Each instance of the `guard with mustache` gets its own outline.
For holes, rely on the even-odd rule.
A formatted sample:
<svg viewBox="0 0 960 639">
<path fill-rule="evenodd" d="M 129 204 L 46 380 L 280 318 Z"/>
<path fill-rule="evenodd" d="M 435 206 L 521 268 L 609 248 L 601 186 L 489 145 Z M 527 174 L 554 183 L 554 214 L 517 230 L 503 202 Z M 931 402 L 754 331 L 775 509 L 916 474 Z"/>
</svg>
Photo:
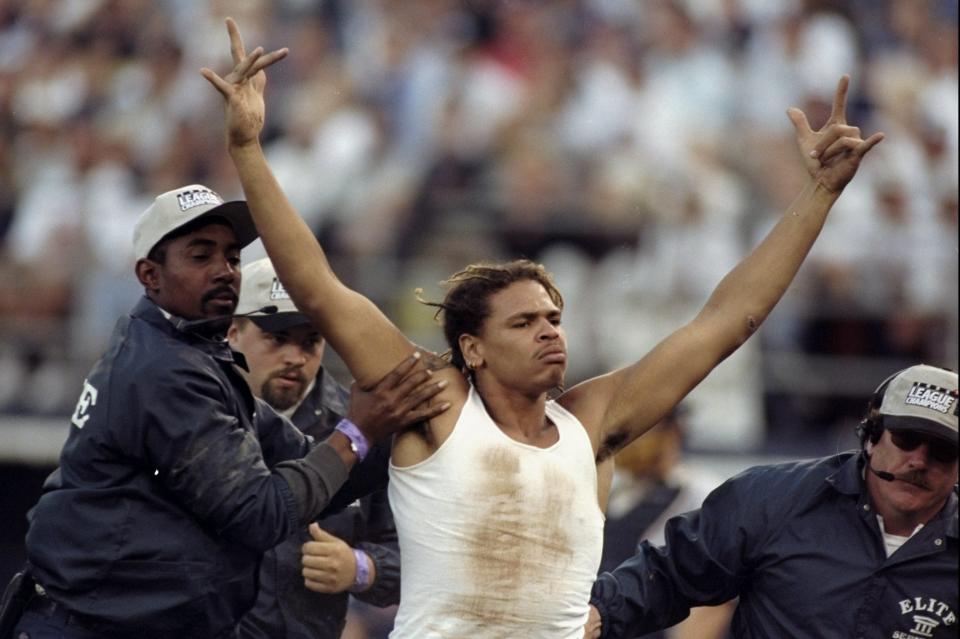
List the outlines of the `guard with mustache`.
<svg viewBox="0 0 960 639">
<path fill-rule="evenodd" d="M 204 185 L 190 185 L 159 195 L 136 223 L 133 240 L 137 276 L 146 293 L 129 314 L 118 321 L 105 352 L 85 378 L 58 468 L 45 482 L 43 495 L 31 513 L 26 545 L 29 564 L 24 576 L 15 579 L 0 622 L 0 636 L 14 626 L 14 637 L 113 638 L 235 638 L 238 619 L 255 604 L 261 555 L 314 521 L 326 507 L 339 508 L 385 485 L 387 452 L 374 445 L 402 427 L 433 415 L 444 406 L 426 407 L 423 402 L 441 390 L 416 357 L 410 357 L 367 391 L 355 392 L 341 422 L 319 444 L 252 394 L 238 370 L 247 366 L 223 338 L 235 313 L 241 284 L 240 250 L 258 236 L 245 202 L 227 202 Z M 300 382 L 288 370 L 277 379 L 280 387 Z"/>
<path fill-rule="evenodd" d="M 958 377 L 956 371 L 920 364 L 898 371 L 882 382 L 872 395 L 858 430 L 861 449 L 817 459 L 751 468 L 724 483 L 707 497 L 701 508 L 668 520 L 662 547 L 643 541 L 635 556 L 598 580 L 593 591 L 594 614 L 602 620 L 602 637 L 632 637 L 676 624 L 696 606 L 713 605 L 739 597 L 731 633 L 733 637 L 790 637 L 796 639 L 828 639 L 844 637 L 945 639 L 958 636 Z"/>
<path fill-rule="evenodd" d="M 256 605 L 240 622 L 241 639 L 338 639 L 343 631 L 350 595 L 373 605 L 386 606 L 400 602 L 400 562 L 396 530 L 385 489 L 352 503 L 343 511 L 320 518 L 311 527 L 264 554 L 260 572 L 260 586 Z M 227 336 L 232 348 L 244 354 L 248 369 L 240 369 L 254 394 L 291 419 L 298 428 L 319 440 L 328 436 L 347 412 L 349 393 L 322 365 L 325 341 L 307 317 L 298 310 L 283 287 L 268 257 L 244 265 L 239 306 Z M 318 554 L 313 591 L 305 587 L 301 564 L 301 545 L 313 541 Z"/>
</svg>

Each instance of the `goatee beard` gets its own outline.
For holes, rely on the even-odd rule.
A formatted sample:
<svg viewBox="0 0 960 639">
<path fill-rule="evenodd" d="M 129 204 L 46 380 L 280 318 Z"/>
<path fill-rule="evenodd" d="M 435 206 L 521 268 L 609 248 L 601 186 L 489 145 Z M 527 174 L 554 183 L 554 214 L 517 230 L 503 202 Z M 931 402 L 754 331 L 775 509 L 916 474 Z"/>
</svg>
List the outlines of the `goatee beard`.
<svg viewBox="0 0 960 639">
<path fill-rule="evenodd" d="M 263 385 L 261 392 L 262 399 L 275 409 L 279 411 L 284 411 L 294 406 L 300 399 L 303 388 L 303 384 L 294 389 L 278 391 L 273 389 L 270 384 L 271 380 L 267 380 Z"/>
</svg>

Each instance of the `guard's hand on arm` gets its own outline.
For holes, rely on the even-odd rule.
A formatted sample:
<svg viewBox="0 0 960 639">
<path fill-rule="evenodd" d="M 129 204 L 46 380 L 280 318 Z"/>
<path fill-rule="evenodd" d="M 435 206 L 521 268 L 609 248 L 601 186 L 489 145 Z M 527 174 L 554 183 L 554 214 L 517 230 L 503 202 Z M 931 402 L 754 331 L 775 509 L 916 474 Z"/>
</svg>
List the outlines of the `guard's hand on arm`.
<svg viewBox="0 0 960 639">
<path fill-rule="evenodd" d="M 263 95 L 266 79 L 265 68 L 286 57 L 289 49 L 283 48 L 266 54 L 261 46 L 247 54 L 237 25 L 230 17 L 226 21 L 234 67 L 227 75 L 222 78 L 209 68 L 204 68 L 199 72 L 224 96 L 226 109 L 226 127 L 229 145 L 240 147 L 257 142 L 264 123 L 265 109 Z"/>
<path fill-rule="evenodd" d="M 372 388 L 365 390 L 354 384 L 352 388 L 347 418 L 354 423 L 367 439 L 372 442 L 388 437 L 394 433 L 413 424 L 433 418 L 449 408 L 449 402 L 429 402 L 447 385 L 446 381 L 435 381 L 421 360 L 420 353 L 416 352 L 404 360 Z"/>
<path fill-rule="evenodd" d="M 313 541 L 306 542 L 302 547 L 302 560 L 304 583 L 307 589 L 317 592 L 331 594 L 344 592 L 352 588 L 363 589 L 372 583 L 374 575 L 369 572 L 362 587 L 357 582 L 358 570 L 357 557 L 352 548 L 341 539 L 321 529 L 317 523 L 311 523 L 308 528 Z M 368 558 L 364 556 L 368 572 L 372 564 Z"/>
<path fill-rule="evenodd" d="M 821 128 L 815 131 L 811 128 L 806 116 L 801 110 L 795 107 L 788 109 L 787 114 L 794 126 L 798 145 L 802 154 L 805 166 L 810 176 L 830 192 L 839 193 L 854 176 L 864 155 L 885 137 L 883 133 L 876 133 L 865 140 L 861 138 L 859 127 L 848 125 L 846 118 L 847 93 L 850 77 L 844 74 L 839 81 L 835 94 L 830 118 Z"/>
<path fill-rule="evenodd" d="M 596 607 L 590 604 L 588 619 L 584 629 L 584 639 L 598 639 L 601 637 L 602 627 L 601 617 Z"/>
</svg>

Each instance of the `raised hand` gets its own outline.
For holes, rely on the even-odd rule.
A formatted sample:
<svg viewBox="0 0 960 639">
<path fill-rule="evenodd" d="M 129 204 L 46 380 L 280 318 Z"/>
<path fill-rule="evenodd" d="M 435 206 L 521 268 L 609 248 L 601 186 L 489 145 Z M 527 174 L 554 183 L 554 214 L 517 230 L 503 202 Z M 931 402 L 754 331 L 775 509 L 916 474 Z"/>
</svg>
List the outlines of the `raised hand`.
<svg viewBox="0 0 960 639">
<path fill-rule="evenodd" d="M 817 131 L 812 130 L 804 112 L 795 107 L 788 109 L 787 114 L 794 126 L 797 140 L 808 173 L 828 191 L 839 193 L 854 176 L 864 155 L 885 137 L 883 133 L 876 133 L 865 140 L 861 139 L 859 127 L 849 125 L 846 120 L 846 100 L 850 77 L 846 74 L 840 78 L 834 98 L 831 114 L 827 122 Z"/>
<path fill-rule="evenodd" d="M 263 47 L 256 47 L 250 54 L 246 54 L 242 39 L 238 28 L 233 18 L 227 18 L 226 21 L 234 67 L 227 75 L 222 78 L 209 68 L 202 68 L 200 72 L 220 93 L 224 97 L 226 106 L 226 124 L 228 143 L 235 146 L 243 146 L 257 141 L 263 126 L 265 115 L 265 107 L 263 94 L 267 78 L 262 70 L 287 56 L 288 48 L 282 48 L 265 55 Z"/>
</svg>

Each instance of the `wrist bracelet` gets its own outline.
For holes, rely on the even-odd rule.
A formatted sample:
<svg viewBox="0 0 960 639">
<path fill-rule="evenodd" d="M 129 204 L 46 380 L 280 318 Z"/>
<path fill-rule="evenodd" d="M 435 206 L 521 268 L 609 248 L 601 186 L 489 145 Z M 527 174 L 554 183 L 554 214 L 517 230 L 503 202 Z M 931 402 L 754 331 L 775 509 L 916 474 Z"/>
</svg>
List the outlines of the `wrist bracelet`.
<svg viewBox="0 0 960 639">
<path fill-rule="evenodd" d="M 369 585 L 369 580 L 370 574 L 368 560 L 366 553 L 363 550 L 353 549 L 356 565 L 356 576 L 354 584 L 351 590 L 355 592 L 365 590 Z"/>
<path fill-rule="evenodd" d="M 369 443 L 367 439 L 355 424 L 347 418 L 342 418 L 334 429 L 345 435 L 350 441 L 350 445 L 351 451 L 357 456 L 358 461 L 362 461 L 369 451 Z"/>
</svg>

